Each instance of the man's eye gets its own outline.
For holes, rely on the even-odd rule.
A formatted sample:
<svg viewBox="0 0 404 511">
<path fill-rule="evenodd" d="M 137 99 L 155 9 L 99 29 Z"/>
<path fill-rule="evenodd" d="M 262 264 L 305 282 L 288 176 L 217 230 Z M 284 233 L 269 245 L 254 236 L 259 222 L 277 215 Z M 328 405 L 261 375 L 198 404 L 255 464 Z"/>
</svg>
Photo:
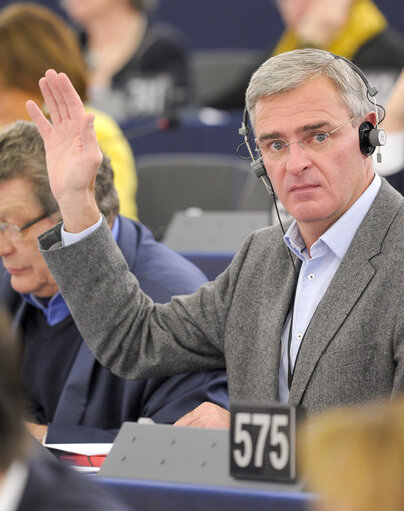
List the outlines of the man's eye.
<svg viewBox="0 0 404 511">
<path fill-rule="evenodd" d="M 282 150 L 285 147 L 285 143 L 281 140 L 276 140 L 272 142 L 269 147 L 271 152 L 278 152 Z"/>
<path fill-rule="evenodd" d="M 316 132 L 312 134 L 311 134 L 309 138 L 308 139 L 309 143 L 321 144 L 327 141 L 327 140 L 329 136 L 326 132 Z"/>
</svg>

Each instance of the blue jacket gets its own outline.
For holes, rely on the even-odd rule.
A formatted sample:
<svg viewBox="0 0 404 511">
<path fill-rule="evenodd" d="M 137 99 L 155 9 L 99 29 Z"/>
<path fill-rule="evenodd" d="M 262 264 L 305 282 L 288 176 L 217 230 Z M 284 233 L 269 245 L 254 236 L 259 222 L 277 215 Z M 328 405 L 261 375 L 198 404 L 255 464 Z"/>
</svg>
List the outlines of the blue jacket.
<svg viewBox="0 0 404 511">
<path fill-rule="evenodd" d="M 58 461 L 55 456 L 37 442 L 35 442 L 27 459 L 28 477 L 19 503 L 15 511 L 53 511 L 57 510 L 70 511 L 129 511 L 135 508 L 128 505 L 104 489 L 89 478 L 79 474 L 71 468 Z"/>
<path fill-rule="evenodd" d="M 59 327 L 59 337 L 80 338 L 78 351 L 69 370 L 55 409 L 46 413 L 47 390 L 52 383 L 42 364 L 52 364 L 50 360 L 42 361 L 41 368 L 33 368 L 32 374 L 39 386 L 45 389 L 33 407 L 33 417 L 36 422 L 48 424 L 47 443 L 70 442 L 112 442 L 123 421 L 135 421 L 140 417 L 151 417 L 155 422 L 171 423 L 204 401 L 210 401 L 228 408 L 227 383 L 224 370 L 178 375 L 165 378 L 153 378 L 145 380 L 125 380 L 117 377 L 98 363 L 82 339 L 70 315 L 62 325 L 62 334 Z M 142 225 L 124 217 L 120 217 L 120 228 L 117 242 L 131 270 L 137 277 L 143 290 L 157 302 L 164 303 L 174 294 L 188 294 L 197 289 L 207 278 L 192 264 L 162 244 L 155 241 L 149 230 Z M 0 301 L 6 301 L 14 311 L 14 320 L 22 326 L 25 339 L 41 336 L 43 332 L 32 332 L 32 325 L 38 324 L 32 318 L 43 313 L 19 297 L 18 303 L 13 302 L 8 275 L 3 275 L 0 285 Z M 41 329 L 51 330 L 43 320 Z M 28 321 L 31 326 L 29 330 L 24 328 Z M 59 356 L 57 364 L 62 373 Z"/>
</svg>

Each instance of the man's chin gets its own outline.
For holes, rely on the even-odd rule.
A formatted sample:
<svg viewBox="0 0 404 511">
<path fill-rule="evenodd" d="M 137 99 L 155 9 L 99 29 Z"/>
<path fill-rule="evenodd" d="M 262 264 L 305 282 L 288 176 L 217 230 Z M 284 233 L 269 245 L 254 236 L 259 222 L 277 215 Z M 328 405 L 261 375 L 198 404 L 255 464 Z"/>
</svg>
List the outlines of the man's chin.
<svg viewBox="0 0 404 511">
<path fill-rule="evenodd" d="M 26 282 L 24 282 L 24 279 L 20 277 L 12 275 L 11 278 L 10 282 L 11 286 L 15 292 L 23 294 L 28 294 L 32 292 L 33 292 L 32 285 L 30 285 Z"/>
</svg>

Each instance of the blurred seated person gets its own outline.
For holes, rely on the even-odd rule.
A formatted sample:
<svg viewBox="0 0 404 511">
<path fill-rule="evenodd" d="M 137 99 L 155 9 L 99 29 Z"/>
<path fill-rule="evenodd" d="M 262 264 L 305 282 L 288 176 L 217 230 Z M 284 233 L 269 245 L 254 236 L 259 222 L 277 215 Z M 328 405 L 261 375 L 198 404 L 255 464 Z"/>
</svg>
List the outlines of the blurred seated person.
<svg viewBox="0 0 404 511">
<path fill-rule="evenodd" d="M 269 57 L 292 50 L 308 47 L 323 49 L 350 59 L 366 73 L 368 78 L 379 90 L 378 101 L 383 103 L 387 98 L 400 71 L 404 64 L 404 37 L 389 26 L 386 19 L 372 0 L 277 0 L 276 4 L 286 28 L 278 42 L 263 53 L 261 62 L 256 63 L 256 68 Z M 220 98 L 211 106 L 224 109 L 244 108 L 245 94 L 250 76 L 250 72 L 231 92 L 224 97 Z"/>
<path fill-rule="evenodd" d="M 163 115 L 168 110 L 187 103 L 190 99 L 190 74 L 186 44 L 182 35 L 172 26 L 151 20 L 151 14 L 157 0 L 68 0 L 64 0 L 63 5 L 68 15 L 81 29 L 81 41 L 91 70 L 89 94 L 92 103 L 102 107 L 120 120 L 128 117 Z"/>
<path fill-rule="evenodd" d="M 383 123 L 383 127 L 388 133 L 386 145 L 383 151 L 383 156 L 382 163 L 375 163 L 375 170 L 382 175 L 398 190 L 404 195 L 404 67 L 392 92 L 386 107 L 386 117 Z"/>
<path fill-rule="evenodd" d="M 0 510 L 5 511 L 53 511 L 60 508 L 66 511 L 128 511 L 126 507 L 115 500 L 87 478 L 64 466 L 42 446 L 29 436 L 23 422 L 24 414 L 24 395 L 20 377 L 20 346 L 11 332 L 10 319 L 3 309 L 0 313 Z"/>
<path fill-rule="evenodd" d="M 301 475 L 308 478 L 309 489 L 319 494 L 315 511 L 401 511 L 404 507 L 404 487 L 403 483 L 404 465 L 404 400 L 401 395 L 390 401 L 384 401 L 357 407 L 336 409 L 311 419 L 302 429 L 299 436 L 300 446 Z"/>
<path fill-rule="evenodd" d="M 0 282 L 0 298 L 12 311 L 23 336 L 22 376 L 29 399 L 29 429 L 36 438 L 51 443 L 78 442 L 112 442 L 123 421 L 135 421 L 140 417 L 148 417 L 159 423 L 172 423 L 197 406 L 206 401 L 228 408 L 227 385 L 225 371 L 218 370 L 143 380 L 124 380 L 99 365 L 84 342 L 48 268 L 38 249 L 37 236 L 58 222 L 61 217 L 58 206 L 50 190 L 42 139 L 33 123 L 19 121 L 0 131 L 0 254 L 5 271 Z M 95 181 L 96 201 L 106 218 L 131 272 L 137 276 L 144 292 L 160 303 L 166 302 L 175 294 L 187 294 L 195 291 L 207 279 L 194 265 L 155 240 L 143 225 L 119 215 L 119 204 L 112 180 L 112 172 L 109 159 L 105 156 Z M 119 330 L 121 326 L 117 322 L 112 328 Z M 18 299 L 12 296 L 12 291 L 18 293 Z M 89 309 L 87 313 L 90 319 L 93 312 Z"/>
<path fill-rule="evenodd" d="M 64 21 L 52 11 L 33 3 L 21 3 L 0 9 L 0 125 L 6 125 L 17 120 L 30 120 L 25 107 L 26 100 L 35 96 L 41 106 L 43 103 L 38 85 L 39 79 L 49 67 L 66 72 L 71 78 L 83 102 L 87 100 L 88 73 L 84 58 L 74 32 Z M 119 127 L 114 120 L 103 112 L 90 109 L 87 104 L 86 108 L 95 112 L 95 130 L 102 149 L 109 157 L 114 171 L 114 182 L 119 195 L 121 213 L 130 218 L 137 220 L 137 209 L 135 199 L 137 184 L 137 178 L 132 150 Z"/>
</svg>

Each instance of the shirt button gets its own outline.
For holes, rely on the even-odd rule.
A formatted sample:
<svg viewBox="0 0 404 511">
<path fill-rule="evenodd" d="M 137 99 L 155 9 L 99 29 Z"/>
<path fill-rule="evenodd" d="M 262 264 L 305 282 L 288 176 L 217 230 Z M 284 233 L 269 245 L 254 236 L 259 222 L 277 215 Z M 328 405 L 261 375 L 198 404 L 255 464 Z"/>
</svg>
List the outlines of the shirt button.
<svg viewBox="0 0 404 511">
<path fill-rule="evenodd" d="M 297 336 L 296 336 L 299 341 L 302 340 L 303 336 L 303 334 L 302 333 L 298 333 Z"/>
<path fill-rule="evenodd" d="M 315 275 L 314 273 L 310 273 L 308 276 L 309 281 L 310 280 L 314 280 L 315 279 Z"/>
</svg>

